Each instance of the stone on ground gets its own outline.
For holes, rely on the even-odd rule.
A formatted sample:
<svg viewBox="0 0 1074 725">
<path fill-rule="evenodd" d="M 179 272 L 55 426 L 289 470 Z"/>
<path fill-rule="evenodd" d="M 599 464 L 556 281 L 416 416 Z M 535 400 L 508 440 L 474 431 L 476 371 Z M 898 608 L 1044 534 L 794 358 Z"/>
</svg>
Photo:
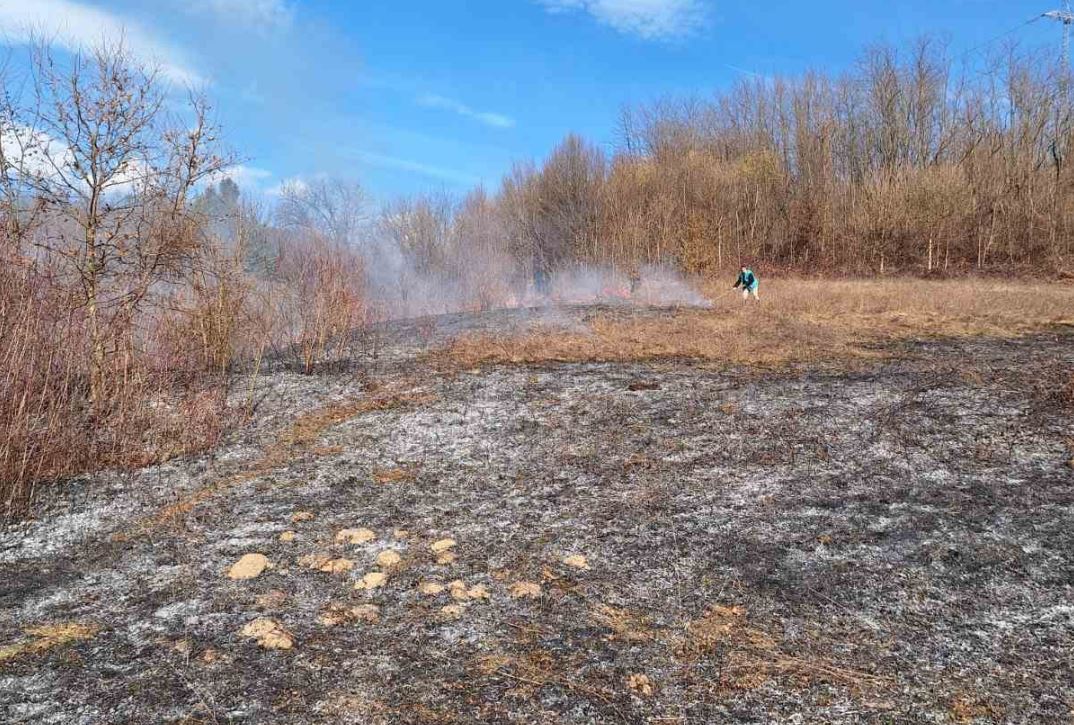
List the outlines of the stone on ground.
<svg viewBox="0 0 1074 725">
<path fill-rule="evenodd" d="M 261 647 L 268 649 L 291 649 L 294 643 L 293 638 L 281 625 L 271 618 L 261 617 L 248 623 L 241 631 L 242 636 L 255 639 Z"/>
<path fill-rule="evenodd" d="M 479 584 L 469 588 L 467 591 L 467 595 L 470 599 L 477 600 L 487 600 L 490 598 L 490 594 L 484 585 Z"/>
<path fill-rule="evenodd" d="M 334 540 L 338 543 L 361 544 L 367 543 L 375 539 L 376 535 L 373 531 L 367 528 L 347 528 L 340 530 L 336 535 Z"/>
<path fill-rule="evenodd" d="M 350 570 L 354 568 L 355 564 L 352 560 L 344 558 L 339 558 L 326 561 L 316 568 L 321 572 L 330 573 L 342 573 Z"/>
<path fill-rule="evenodd" d="M 527 581 L 519 581 L 511 585 L 509 591 L 512 598 L 535 598 L 541 595 L 541 588 L 539 584 Z"/>
<path fill-rule="evenodd" d="M 400 554 L 393 550 L 389 549 L 379 553 L 376 559 L 377 565 L 387 568 L 397 565 L 401 560 Z"/>
<path fill-rule="evenodd" d="M 380 610 L 379 606 L 372 604 L 363 604 L 354 607 L 349 610 L 351 617 L 356 621 L 371 623 L 379 622 Z"/>
<path fill-rule="evenodd" d="M 573 554 L 563 558 L 563 563 L 568 566 L 579 569 L 589 569 L 589 565 L 585 556 L 578 554 Z"/>
<path fill-rule="evenodd" d="M 457 604 L 450 604 L 452 605 L 447 605 L 441 608 L 441 614 L 446 618 L 452 619 L 460 617 L 465 609 L 463 605 Z"/>
<path fill-rule="evenodd" d="M 241 580 L 256 578 L 269 566 L 269 561 L 263 554 L 257 553 L 247 553 L 231 566 L 227 575 L 230 579 Z"/>
<path fill-rule="evenodd" d="M 362 576 L 364 577 L 353 586 L 357 590 L 371 590 L 379 587 L 383 585 L 387 579 L 387 575 L 382 572 L 370 572 Z"/>
<path fill-rule="evenodd" d="M 443 592 L 445 588 L 442 584 L 435 582 L 425 582 L 419 585 L 419 592 L 424 595 L 429 596 L 436 596 Z"/>
<path fill-rule="evenodd" d="M 647 675 L 643 674 L 631 674 L 627 679 L 627 684 L 630 689 L 643 696 L 648 697 L 652 696 L 653 692 L 652 684 Z"/>
</svg>

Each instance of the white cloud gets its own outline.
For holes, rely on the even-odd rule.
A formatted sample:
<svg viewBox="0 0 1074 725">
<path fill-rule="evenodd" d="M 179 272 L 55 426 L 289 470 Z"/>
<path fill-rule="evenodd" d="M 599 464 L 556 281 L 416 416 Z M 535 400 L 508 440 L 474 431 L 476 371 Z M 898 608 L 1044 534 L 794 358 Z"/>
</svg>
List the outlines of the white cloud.
<svg viewBox="0 0 1074 725">
<path fill-rule="evenodd" d="M 122 42 L 129 52 L 143 62 L 158 67 L 163 75 L 171 81 L 187 85 L 196 85 L 203 82 L 202 78 L 184 62 L 182 54 L 169 44 L 138 25 L 110 12 L 70 0 L 0 0 L 0 41 L 10 44 L 31 42 L 39 39 L 50 42 L 71 51 L 79 51 L 105 43 L 110 44 Z"/>
<path fill-rule="evenodd" d="M 647 40 L 659 40 L 685 36 L 701 27 L 705 19 L 705 12 L 702 0 L 535 0 L 550 12 L 559 13 L 579 11 L 588 13 L 600 22 L 609 26 L 622 33 L 635 35 Z"/>
<path fill-rule="evenodd" d="M 477 111 L 459 101 L 435 94 L 424 94 L 417 99 L 419 104 L 431 108 L 443 109 L 474 120 L 489 126 L 501 128 L 508 128 L 515 126 L 515 120 L 507 116 L 498 113 Z"/>
<path fill-rule="evenodd" d="M 11 167 L 9 171 L 12 177 L 36 184 L 44 184 L 64 191 L 73 190 L 79 193 L 88 193 L 90 188 L 74 164 L 75 154 L 65 143 L 42 131 L 33 129 L 23 124 L 5 122 L 0 125 L 0 147 Z M 150 165 L 143 158 L 131 158 L 110 178 L 103 181 L 102 190 L 108 196 L 122 195 L 142 186 L 149 179 Z"/>
<path fill-rule="evenodd" d="M 11 165 L 11 173 L 16 176 L 25 176 L 43 179 L 55 179 L 58 175 L 58 170 L 67 168 L 72 157 L 68 149 L 61 143 L 45 133 L 20 123 L 13 123 L 6 120 L 0 124 L 0 145 L 6 161 Z"/>
<path fill-rule="evenodd" d="M 294 17 L 294 8 L 284 0 L 188 0 L 180 3 L 184 10 L 214 15 L 223 20 L 249 26 L 251 25 L 264 29 L 285 28 L 290 26 Z"/>
<path fill-rule="evenodd" d="M 236 164 L 211 175 L 207 182 L 215 184 L 224 179 L 230 179 L 234 182 L 243 190 L 256 190 L 265 182 L 273 176 L 272 172 L 261 168 L 240 164 Z"/>
</svg>

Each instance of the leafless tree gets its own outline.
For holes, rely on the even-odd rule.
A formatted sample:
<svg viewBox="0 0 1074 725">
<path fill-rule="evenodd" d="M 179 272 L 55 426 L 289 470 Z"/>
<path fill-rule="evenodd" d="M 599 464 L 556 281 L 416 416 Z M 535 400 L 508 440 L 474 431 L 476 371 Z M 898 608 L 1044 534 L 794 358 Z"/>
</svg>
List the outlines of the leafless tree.
<svg viewBox="0 0 1074 725">
<path fill-rule="evenodd" d="M 325 239 L 338 244 L 347 244 L 356 241 L 360 230 L 369 218 L 369 202 L 361 185 L 356 181 L 333 177 L 317 177 L 309 181 L 293 181 L 284 185 L 276 211 L 277 223 L 284 228 L 314 231 Z"/>
<path fill-rule="evenodd" d="M 154 70 L 136 63 L 121 44 L 77 54 L 70 62 L 59 63 L 45 45 L 36 49 L 32 58 L 32 95 L 24 104 L 8 103 L 3 136 L 9 151 L 4 162 L 4 197 L 31 209 L 40 222 L 32 237 L 35 247 L 63 262 L 61 269 L 73 277 L 87 322 L 92 363 L 91 387 L 95 401 L 102 396 L 108 358 L 128 344 L 135 315 L 157 284 L 178 279 L 200 240 L 187 205 L 198 183 L 226 168 L 230 160 L 216 152 L 217 130 L 209 120 L 206 100 L 191 91 L 185 116 L 173 119 L 164 109 L 166 91 Z"/>
</svg>

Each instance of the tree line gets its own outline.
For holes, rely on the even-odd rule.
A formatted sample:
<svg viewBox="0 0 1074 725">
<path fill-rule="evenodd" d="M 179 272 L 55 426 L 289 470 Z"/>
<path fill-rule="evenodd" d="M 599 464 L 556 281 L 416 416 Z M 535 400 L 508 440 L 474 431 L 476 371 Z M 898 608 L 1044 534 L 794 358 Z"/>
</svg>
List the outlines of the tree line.
<svg viewBox="0 0 1074 725">
<path fill-rule="evenodd" d="M 566 137 L 540 166 L 518 166 L 495 197 L 514 253 L 537 267 L 583 262 L 631 266 L 646 263 L 671 263 L 685 271 L 703 274 L 738 265 L 741 260 L 801 272 L 848 274 L 981 272 L 1037 270 L 1045 274 L 1069 273 L 1074 241 L 1074 199 L 1070 164 L 1072 105 L 1069 70 L 1044 53 L 1015 51 L 957 63 L 936 40 L 922 39 L 905 50 L 882 45 L 868 49 L 851 70 L 837 76 L 813 72 L 794 79 L 749 77 L 707 99 L 671 99 L 623 110 L 617 147 L 610 154 L 574 135 Z"/>
</svg>

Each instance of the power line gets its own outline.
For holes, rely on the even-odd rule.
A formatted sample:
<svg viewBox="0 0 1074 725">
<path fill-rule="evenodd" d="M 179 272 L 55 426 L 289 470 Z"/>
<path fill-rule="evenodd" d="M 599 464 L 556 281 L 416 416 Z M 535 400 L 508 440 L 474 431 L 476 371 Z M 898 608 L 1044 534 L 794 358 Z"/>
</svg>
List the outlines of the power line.
<svg viewBox="0 0 1074 725">
<path fill-rule="evenodd" d="M 984 47 L 992 44 L 999 40 L 1015 33 L 1021 30 L 1025 27 L 1048 15 L 1046 13 L 1033 17 L 993 37 L 978 44 L 963 52 L 955 57 L 960 59 Z M 1069 0 L 1064 0 L 1064 4 L 1069 4 Z"/>
</svg>

